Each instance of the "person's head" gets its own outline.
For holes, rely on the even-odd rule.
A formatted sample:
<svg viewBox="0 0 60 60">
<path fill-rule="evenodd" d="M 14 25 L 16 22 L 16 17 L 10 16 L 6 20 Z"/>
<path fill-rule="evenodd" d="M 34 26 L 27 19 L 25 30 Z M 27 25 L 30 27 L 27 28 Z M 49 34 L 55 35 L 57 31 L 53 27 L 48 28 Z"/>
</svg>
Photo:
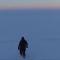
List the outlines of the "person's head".
<svg viewBox="0 0 60 60">
<path fill-rule="evenodd" d="M 22 36 L 21 39 L 24 40 L 24 36 Z"/>
</svg>

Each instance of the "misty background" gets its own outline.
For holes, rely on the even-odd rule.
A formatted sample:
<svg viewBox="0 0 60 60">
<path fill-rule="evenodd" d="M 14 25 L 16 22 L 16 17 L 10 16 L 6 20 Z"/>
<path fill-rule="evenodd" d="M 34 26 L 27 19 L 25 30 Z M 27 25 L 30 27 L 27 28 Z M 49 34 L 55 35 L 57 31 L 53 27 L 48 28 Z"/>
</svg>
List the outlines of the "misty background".
<svg viewBox="0 0 60 60">
<path fill-rule="evenodd" d="M 29 44 L 29 47 L 26 52 L 27 54 L 26 60 L 59 60 L 60 58 L 60 10 L 4 10 L 0 11 L 0 59 L 2 60 L 6 60 L 4 59 L 9 60 L 14 60 L 12 59 L 17 60 L 21 59 L 19 57 L 19 56 L 18 47 L 17 49 L 18 45 L 18 44 L 22 35 L 24 35 L 27 40 Z"/>
</svg>

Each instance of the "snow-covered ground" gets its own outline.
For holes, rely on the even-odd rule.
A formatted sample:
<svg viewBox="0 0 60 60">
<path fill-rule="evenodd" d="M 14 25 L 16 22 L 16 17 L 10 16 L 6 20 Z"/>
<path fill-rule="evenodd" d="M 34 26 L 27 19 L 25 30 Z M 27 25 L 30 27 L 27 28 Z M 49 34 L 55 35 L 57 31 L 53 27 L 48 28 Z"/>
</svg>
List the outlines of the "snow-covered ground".
<svg viewBox="0 0 60 60">
<path fill-rule="evenodd" d="M 30 10 L 21 11 L 17 10 L 19 11 L 0 11 L 0 60 L 23 60 L 21 56 L 19 54 L 18 50 L 18 46 L 21 36 L 24 35 L 27 40 L 29 44 L 29 47 L 26 52 L 27 56 L 26 54 L 26 59 L 24 60 L 60 60 L 60 10 L 37 10 L 39 11 L 35 10 L 36 11 Z"/>
</svg>

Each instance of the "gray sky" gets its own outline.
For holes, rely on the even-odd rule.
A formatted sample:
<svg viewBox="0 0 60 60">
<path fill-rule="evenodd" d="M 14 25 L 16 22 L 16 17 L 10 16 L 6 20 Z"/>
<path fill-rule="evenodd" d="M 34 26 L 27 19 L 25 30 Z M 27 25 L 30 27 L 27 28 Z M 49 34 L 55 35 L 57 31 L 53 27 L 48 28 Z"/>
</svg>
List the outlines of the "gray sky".
<svg viewBox="0 0 60 60">
<path fill-rule="evenodd" d="M 16 3 L 26 3 L 37 2 L 42 3 L 40 2 L 45 3 L 52 2 L 56 3 L 56 2 L 60 3 L 60 0 L 0 0 L 0 3 L 6 3 L 10 2 L 13 3 L 11 2 Z"/>
<path fill-rule="evenodd" d="M 60 0 L 0 0 L 0 9 L 3 8 L 29 8 L 27 7 L 32 8 L 40 8 L 47 7 L 52 8 L 50 7 L 54 8 L 52 7 L 56 8 L 54 7 L 59 8 L 60 8 Z"/>
</svg>

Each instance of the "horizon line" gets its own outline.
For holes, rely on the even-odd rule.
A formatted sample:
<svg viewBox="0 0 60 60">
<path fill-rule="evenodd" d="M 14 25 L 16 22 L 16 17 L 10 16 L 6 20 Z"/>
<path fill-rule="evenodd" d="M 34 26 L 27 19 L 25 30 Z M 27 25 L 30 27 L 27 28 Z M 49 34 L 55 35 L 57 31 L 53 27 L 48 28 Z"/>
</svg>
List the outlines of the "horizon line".
<svg viewBox="0 0 60 60">
<path fill-rule="evenodd" d="M 30 4 L 15 4 L 7 5 L 8 4 L 1 5 L 0 3 L 0 10 L 3 9 L 60 9 L 60 4 L 56 4 L 50 3 L 52 4 L 48 4 L 44 3 L 46 4 L 42 4 L 38 3 L 40 4 L 34 3 Z"/>
</svg>

